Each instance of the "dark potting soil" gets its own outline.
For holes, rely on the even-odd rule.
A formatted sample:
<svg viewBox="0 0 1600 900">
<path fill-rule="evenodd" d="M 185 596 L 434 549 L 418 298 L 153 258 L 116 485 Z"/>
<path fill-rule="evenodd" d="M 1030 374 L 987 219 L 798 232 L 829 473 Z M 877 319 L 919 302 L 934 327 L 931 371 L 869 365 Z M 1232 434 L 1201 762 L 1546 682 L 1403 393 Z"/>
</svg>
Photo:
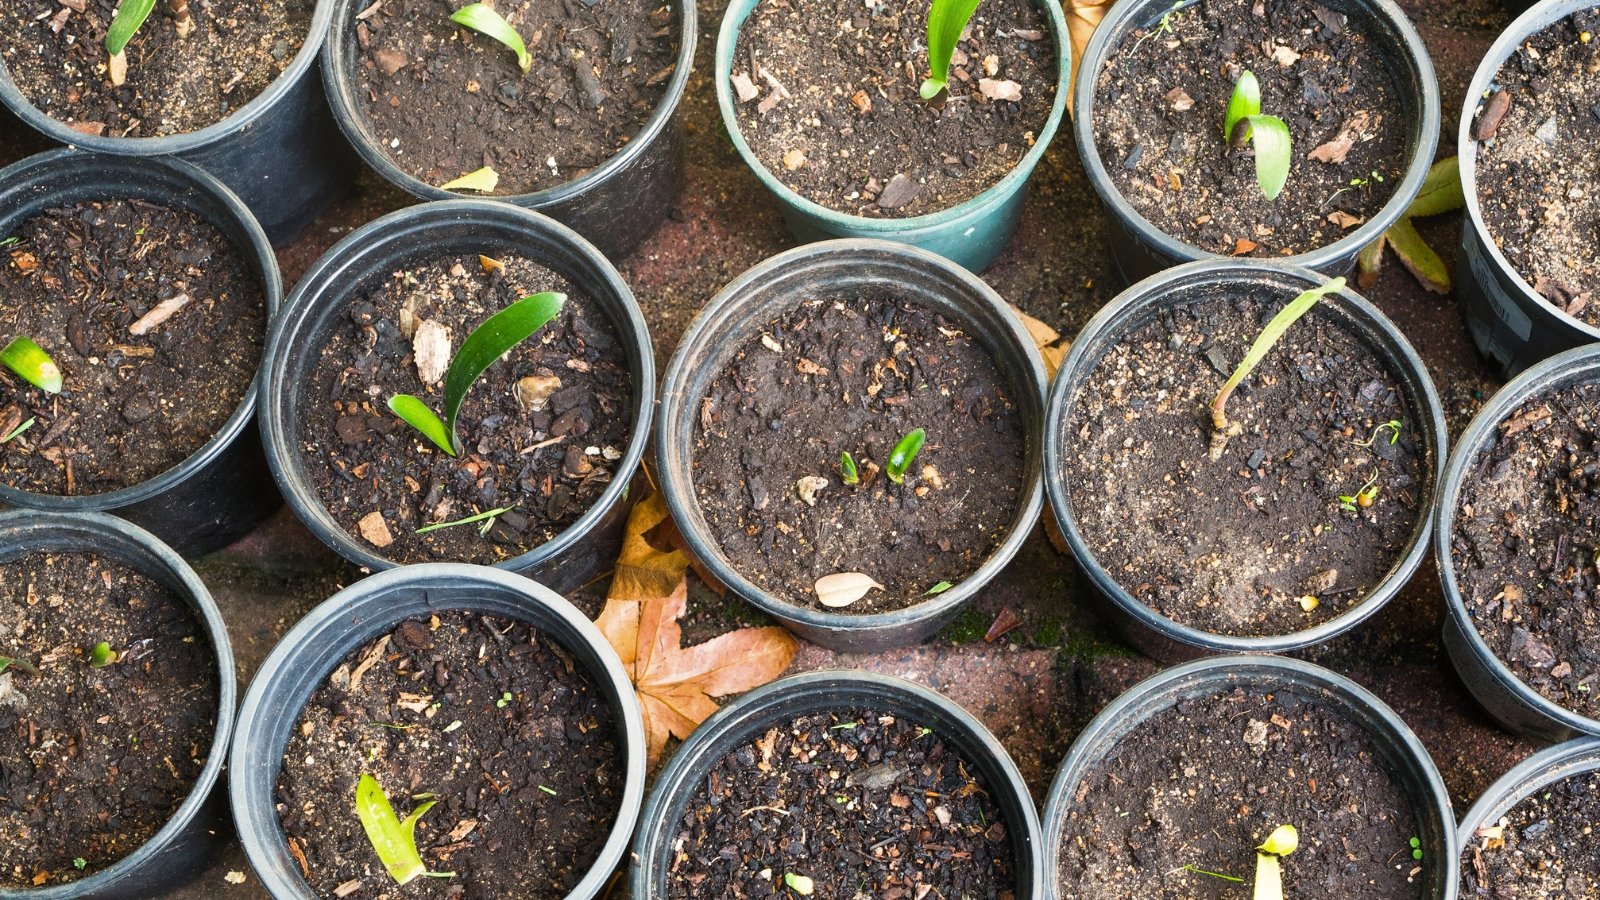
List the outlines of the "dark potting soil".
<svg viewBox="0 0 1600 900">
<path fill-rule="evenodd" d="M 1297 851 L 1281 860 L 1286 896 L 1378 900 L 1421 897 L 1424 861 L 1415 860 L 1410 840 L 1418 835 L 1416 814 L 1405 789 L 1389 770 L 1371 736 L 1347 716 L 1287 689 L 1268 694 L 1238 687 L 1226 694 L 1182 701 L 1135 727 L 1079 782 L 1061 839 L 1060 896 L 1105 900 L 1148 900 L 1159 897 L 1192 900 L 1243 900 L 1252 896 L 1256 849 L 1279 825 L 1294 824 L 1300 837 Z"/>
<path fill-rule="evenodd" d="M 1560 21 L 1528 38 L 1499 70 L 1491 96 L 1480 100 L 1473 133 L 1479 143 L 1476 163 L 1478 200 L 1487 230 L 1512 267 L 1552 304 L 1590 325 L 1600 325 L 1600 156 L 1593 151 L 1600 139 L 1600 39 L 1600 8 L 1590 8 Z"/>
<path fill-rule="evenodd" d="M 499 42 L 448 21 L 451 13 L 467 4 L 455 0 L 388 0 L 357 25 L 356 99 L 381 149 L 398 168 L 435 187 L 488 165 L 500 174 L 496 195 L 527 193 L 569 182 L 603 163 L 634 137 L 660 103 L 672 74 L 681 40 L 674 7 L 652 0 L 601 0 L 595 3 L 501 0 L 493 5 L 522 36 L 534 64 L 527 75 L 520 71 L 515 54 Z"/>
<path fill-rule="evenodd" d="M 810 878 L 815 898 L 948 898 L 952 900 L 1010 900 L 1015 894 L 1015 873 L 1008 828 L 985 780 L 938 733 L 906 719 L 860 708 L 829 714 L 812 714 L 775 726 L 721 758 L 702 781 L 684 813 L 666 885 L 667 898 L 799 896 L 785 876 Z"/>
<path fill-rule="evenodd" d="M 1012 525 L 1024 492 L 1025 425 L 1009 384 L 985 349 L 960 324 L 913 302 L 869 295 L 848 299 L 808 300 L 745 341 L 702 398 L 694 461 L 695 492 L 709 528 L 735 568 L 760 587 L 796 605 L 820 608 L 813 585 L 826 575 L 860 571 L 884 586 L 839 612 L 879 612 L 913 606 L 943 582 L 958 584 L 988 559 Z M 926 444 L 906 472 L 904 485 L 895 485 L 880 471 L 898 440 L 918 426 L 927 430 Z M 838 467 L 843 452 L 851 453 L 860 472 L 860 485 L 845 485 Z"/>
<path fill-rule="evenodd" d="M 1385 206 L 1408 163 L 1407 123 L 1398 88 L 1377 47 L 1348 17 L 1310 0 L 1200 0 L 1195 4 L 1159 17 L 1124 40 L 1096 81 L 1094 126 L 1097 151 L 1118 190 L 1142 216 L 1166 234 L 1213 253 L 1272 257 L 1305 252 L 1333 243 Z M 1255 73 L 1261 85 L 1263 113 L 1283 118 L 1291 132 L 1293 162 L 1285 191 L 1270 202 L 1257 184 L 1253 149 L 1231 150 L 1222 133 L 1226 109 L 1240 72 Z"/>
<path fill-rule="evenodd" d="M 413 619 L 347 658 L 311 696 L 291 734 L 277 784 L 278 811 L 290 850 L 310 886 L 323 898 L 353 899 L 395 897 L 559 899 L 573 888 L 597 858 L 615 820 L 625 780 L 621 741 L 608 704 L 582 666 L 548 636 L 526 623 L 449 610 L 428 619 Z M 416 844 L 429 870 L 455 872 L 454 878 L 419 878 L 398 890 L 367 838 L 353 805 L 356 786 L 363 772 L 378 780 L 402 820 L 429 794 L 438 801 L 416 827 Z"/>
<path fill-rule="evenodd" d="M 1048 121 L 1056 94 L 1058 65 L 1046 17 L 1030 0 L 991 0 L 980 5 L 953 57 L 947 98 L 931 103 L 920 98 L 919 87 L 928 74 L 927 22 L 930 0 L 894 4 L 873 0 L 819 0 L 802 4 L 782 0 L 758 4 L 741 28 L 732 73 L 739 129 L 763 166 L 785 185 L 824 207 L 854 215 L 891 218 L 917 216 L 951 208 L 993 186 L 1018 165 Z"/>
<path fill-rule="evenodd" d="M 1593 772 L 1560 780 L 1522 801 L 1497 822 L 1479 829 L 1463 852 L 1461 890 L 1463 898 L 1516 898 L 1520 900 L 1571 900 L 1600 897 L 1600 841 L 1595 840 L 1595 829 L 1600 820 L 1600 773 Z"/>
<path fill-rule="evenodd" d="M 170 10 L 176 0 L 161 0 L 124 51 L 127 62 L 126 84 L 116 87 L 108 74 L 104 39 L 116 12 L 117 0 L 9 0 L 0 6 L 0 33 L 4 33 L 4 61 L 21 94 L 43 113 L 83 133 L 111 137 L 153 137 L 194 132 L 221 121 L 262 93 L 290 65 L 308 36 L 315 0 L 189 0 L 186 4 L 193 29 L 184 37 Z"/>
<path fill-rule="evenodd" d="M 0 654 L 29 662 L 40 673 L 34 676 L 15 664 L 0 672 L 0 796 L 0 892 L 70 882 L 103 870 L 136 850 L 160 830 L 189 794 L 206 763 L 214 733 L 219 700 L 219 674 L 209 641 L 184 600 L 136 570 L 87 552 L 27 554 L 0 565 Z M 124 657 L 97 670 L 90 665 L 91 649 L 102 640 Z"/>
<path fill-rule="evenodd" d="M 1277 289 L 1239 287 L 1229 296 L 1168 307 L 1110 348 L 1087 379 L 1064 426 L 1068 450 L 1065 475 L 1079 530 L 1100 563 L 1131 595 L 1173 621 L 1212 633 L 1242 636 L 1289 634 L 1336 617 L 1363 601 L 1399 559 L 1425 510 L 1433 464 L 1424 440 L 1421 406 L 1376 352 L 1318 306 L 1291 327 L 1228 401 L 1227 413 L 1245 432 L 1229 441 L 1219 462 L 1209 459 L 1210 404 L 1264 325 L 1290 298 Z M 1341 497 L 1357 497 L 1370 480 L 1378 491 L 1370 506 L 1345 508 Z M 1309 596 L 1319 602 L 1308 612 L 1300 600 Z"/>
<path fill-rule="evenodd" d="M 632 434 L 632 383 L 627 357 L 614 325 L 594 300 L 578 292 L 570 282 L 536 262 L 514 255 L 501 256 L 498 269 L 469 254 L 422 257 L 352 299 L 314 363 L 299 440 L 320 500 L 337 521 L 377 554 L 399 563 L 446 560 L 490 564 L 519 555 L 548 541 L 586 512 L 608 485 Z M 440 325 L 449 332 L 449 346 L 436 357 L 446 363 L 474 328 L 504 307 L 541 290 L 563 292 L 569 297 L 560 315 L 487 369 L 468 394 L 458 417 L 463 454 L 448 456 L 386 408 L 390 397 L 403 393 L 415 395 L 443 415 L 443 365 L 432 385 L 423 384 L 416 351 Z M 418 528 L 454 521 L 510 506 L 496 518 L 417 534 Z"/>
<path fill-rule="evenodd" d="M 1497 426 L 1493 444 L 1478 454 L 1464 481 L 1451 540 L 1452 561 L 1466 609 L 1487 645 L 1524 683 L 1557 705 L 1591 717 L 1600 717 L 1600 509 L 1600 384 L 1569 385 L 1530 400 Z"/>
<path fill-rule="evenodd" d="M 141 483 L 174 467 L 210 442 L 250 392 L 263 350 L 267 321 L 263 286 L 253 266 L 221 231 L 191 212 L 141 200 L 92 201 L 45 211 L 16 227 L 0 270 L 0 346 L 23 335 L 39 344 L 63 371 L 64 391 L 52 397 L 0 368 L 0 438 L 32 419 L 35 424 L 0 447 L 0 479 L 18 489 L 54 495 L 93 495 Z M 152 313 L 182 296 L 190 300 L 157 324 Z"/>
</svg>

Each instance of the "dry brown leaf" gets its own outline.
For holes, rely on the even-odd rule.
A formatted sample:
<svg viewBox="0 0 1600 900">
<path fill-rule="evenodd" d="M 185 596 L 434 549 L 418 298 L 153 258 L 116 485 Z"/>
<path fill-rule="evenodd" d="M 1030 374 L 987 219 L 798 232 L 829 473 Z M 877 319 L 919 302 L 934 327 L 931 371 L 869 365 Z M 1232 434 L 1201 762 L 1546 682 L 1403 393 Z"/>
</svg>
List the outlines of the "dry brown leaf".
<svg viewBox="0 0 1600 900">
<path fill-rule="evenodd" d="M 1015 81 L 1007 80 L 997 80 L 983 77 L 979 82 L 979 90 L 982 96 L 990 100 L 1016 102 L 1021 100 L 1022 96 L 1021 85 Z"/>
<path fill-rule="evenodd" d="M 1342 228 L 1347 229 L 1355 227 L 1363 223 L 1366 220 L 1341 210 L 1336 210 L 1328 216 L 1328 220 L 1332 223 Z"/>
<path fill-rule="evenodd" d="M 635 506 L 629 518 L 609 595 L 610 599 L 641 601 L 670 595 L 690 565 L 690 556 L 671 539 L 676 533 L 662 495 L 654 492 Z"/>
<path fill-rule="evenodd" d="M 1381 117 L 1375 117 L 1365 111 L 1357 111 L 1342 127 L 1338 135 L 1333 139 L 1313 149 L 1308 155 L 1312 160 L 1333 164 L 1342 164 L 1357 141 L 1370 127 L 1375 130 L 1381 121 Z"/>
<path fill-rule="evenodd" d="M 1244 238 L 1240 238 L 1236 240 L 1235 248 L 1232 255 L 1236 256 L 1240 256 L 1251 253 L 1260 246 L 1255 242 Z"/>
<path fill-rule="evenodd" d="M 1022 323 L 1043 359 L 1048 380 L 1053 378 L 1070 349 L 1070 342 L 1062 340 L 1059 332 L 1045 322 L 1031 316 L 1013 304 L 1009 307 Z"/>
<path fill-rule="evenodd" d="M 862 598 L 873 589 L 881 590 L 885 587 L 864 573 L 848 572 L 828 575 L 820 578 L 813 587 L 821 604 L 827 607 L 834 608 L 848 607 Z"/>
</svg>

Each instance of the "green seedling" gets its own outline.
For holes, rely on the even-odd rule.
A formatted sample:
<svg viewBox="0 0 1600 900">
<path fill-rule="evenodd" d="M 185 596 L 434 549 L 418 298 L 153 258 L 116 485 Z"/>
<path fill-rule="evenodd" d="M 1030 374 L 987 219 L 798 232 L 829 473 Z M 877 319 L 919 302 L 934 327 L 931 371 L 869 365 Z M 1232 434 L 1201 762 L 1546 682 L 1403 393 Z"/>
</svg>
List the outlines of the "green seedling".
<svg viewBox="0 0 1600 900">
<path fill-rule="evenodd" d="M 1287 125 L 1280 117 L 1261 114 L 1262 101 L 1259 80 L 1248 69 L 1240 75 L 1227 106 L 1224 131 L 1225 139 L 1234 147 L 1242 147 L 1247 141 L 1254 146 L 1257 181 L 1266 198 L 1272 201 L 1281 193 L 1287 181 L 1292 159 L 1292 141 Z"/>
<path fill-rule="evenodd" d="M 1324 296 L 1342 291 L 1347 279 L 1338 277 L 1319 287 L 1304 292 L 1291 301 L 1271 319 L 1254 341 L 1245 357 L 1209 405 L 1214 431 L 1209 455 L 1213 461 L 1219 460 L 1229 438 L 1242 433 L 1242 426 L 1229 420 L 1226 414 L 1226 403 L 1234 391 L 1262 360 L 1288 329 L 1308 312 Z"/>
<path fill-rule="evenodd" d="M 928 17 L 927 36 L 930 76 L 922 82 L 919 92 L 923 99 L 931 100 L 947 89 L 950 65 L 955 47 L 978 5 L 980 0 L 933 0 Z"/>
<path fill-rule="evenodd" d="M 74 858 L 73 863 L 74 867 L 80 870 L 86 869 L 88 863 L 85 858 L 78 857 L 80 858 Z"/>
<path fill-rule="evenodd" d="M 932 734 L 932 729 L 928 727 L 921 727 L 918 732 L 917 738 L 925 737 Z"/>
<path fill-rule="evenodd" d="M 1375 501 L 1379 492 L 1377 481 L 1379 473 L 1375 470 L 1371 478 L 1355 494 L 1339 497 L 1341 509 L 1350 512 L 1355 513 L 1362 509 L 1371 507 Z"/>
<path fill-rule="evenodd" d="M 1368 440 L 1353 442 L 1355 446 L 1372 447 L 1384 429 L 1389 429 L 1391 433 L 1387 443 L 1392 447 L 1398 441 L 1403 423 L 1398 420 L 1390 420 L 1375 427 Z"/>
<path fill-rule="evenodd" d="M 1336 198 L 1346 192 L 1359 189 L 1369 189 L 1374 182 L 1381 184 L 1386 180 L 1380 172 L 1374 170 L 1368 176 L 1352 179 L 1347 186 L 1335 191 L 1325 202 L 1324 206 L 1331 205 Z"/>
<path fill-rule="evenodd" d="M 801 896 L 809 896 L 813 894 L 815 886 L 812 878 L 787 871 L 784 875 L 784 885 Z"/>
<path fill-rule="evenodd" d="M 1173 17 L 1184 5 L 1187 0 L 1177 0 L 1160 19 L 1156 28 L 1148 31 L 1137 40 L 1131 49 L 1130 53 L 1137 53 L 1140 47 L 1147 41 L 1159 35 L 1173 33 L 1174 29 L 1172 22 Z"/>
<path fill-rule="evenodd" d="M 486 534 L 492 527 L 497 517 L 513 509 L 513 506 L 506 506 L 469 516 L 455 521 L 439 523 L 418 528 L 415 533 L 422 534 L 442 529 L 466 524 L 483 523 L 478 530 L 481 535 Z"/>
<path fill-rule="evenodd" d="M 418 805 L 404 821 L 398 819 L 383 789 L 373 777 L 364 773 L 360 777 L 355 794 L 356 811 L 369 840 L 391 878 L 403 886 L 419 876 L 442 878 L 455 877 L 455 872 L 433 872 L 427 870 L 416 847 L 415 828 L 418 821 L 436 802 L 431 799 Z"/>
<path fill-rule="evenodd" d="M 925 592 L 924 596 L 932 596 L 941 594 L 954 586 L 950 581 L 941 581 Z"/>
<path fill-rule="evenodd" d="M 1169 875 L 1176 874 L 1180 872 L 1187 872 L 1237 883 L 1243 883 L 1245 879 L 1220 873 L 1209 871 L 1191 864 L 1183 866 L 1168 873 Z"/>
<path fill-rule="evenodd" d="M 537 786 L 539 790 L 551 796 L 557 796 L 557 792 L 553 789 L 542 784 Z"/>
<path fill-rule="evenodd" d="M 859 471 L 855 461 L 850 453 L 846 451 L 841 453 L 840 464 L 840 470 L 843 483 L 850 485 L 856 485 L 860 483 Z"/>
<path fill-rule="evenodd" d="M 448 455 L 456 457 L 461 446 L 456 429 L 460 408 L 471 386 L 487 368 L 556 317 L 566 301 L 566 294 L 542 292 L 524 298 L 495 314 L 478 326 L 468 337 L 450 363 L 444 380 L 445 416 L 443 421 L 417 397 L 405 394 L 394 395 L 387 403 L 390 409 Z"/>
<path fill-rule="evenodd" d="M 50 394 L 58 394 L 62 390 L 63 382 L 61 371 L 51 357 L 31 339 L 25 336 L 20 336 L 13 339 L 0 353 L 0 363 L 25 381 Z"/>
<path fill-rule="evenodd" d="M 111 648 L 108 642 L 102 641 L 92 647 L 90 661 L 90 667 L 97 669 L 104 668 L 119 661 L 122 655 Z"/>
<path fill-rule="evenodd" d="M 496 707 L 502 709 L 509 705 L 514 699 L 512 692 L 504 692 L 500 698 L 496 702 Z"/>
<path fill-rule="evenodd" d="M 831 730 L 854 730 L 859 727 L 860 723 L 852 721 L 853 722 L 842 723 L 831 727 Z"/>
<path fill-rule="evenodd" d="M 105 49 L 110 56 L 115 57 L 122 54 L 126 46 L 142 26 L 156 5 L 156 0 L 122 0 L 114 16 L 105 38 Z"/>
<path fill-rule="evenodd" d="M 492 8 L 480 2 L 471 4 L 458 10 L 449 17 L 451 21 L 498 41 L 515 53 L 520 70 L 526 75 L 531 69 L 532 60 L 520 35 L 507 20 Z"/>
<path fill-rule="evenodd" d="M 903 436 L 890 453 L 884 473 L 894 484 L 903 484 L 906 471 L 925 443 L 926 433 L 924 429 L 918 428 Z"/>
<path fill-rule="evenodd" d="M 0 444 L 5 444 L 19 437 L 31 428 L 36 422 L 36 417 L 30 417 L 19 425 L 13 430 L 2 438 L 0 438 Z"/>
<path fill-rule="evenodd" d="M 40 673 L 37 667 L 25 660 L 6 656 L 0 656 L 0 674 L 9 668 L 15 668 L 34 677 L 38 677 Z"/>
<path fill-rule="evenodd" d="M 1294 825 L 1281 825 L 1257 849 L 1257 865 L 1253 900 L 1284 900 L 1281 866 L 1281 858 L 1291 855 L 1298 847 L 1298 834 Z"/>
<path fill-rule="evenodd" d="M 1420 837 L 1414 836 L 1409 839 L 1409 845 L 1411 849 L 1412 858 L 1417 861 L 1421 861 L 1424 855 L 1421 846 Z"/>
</svg>

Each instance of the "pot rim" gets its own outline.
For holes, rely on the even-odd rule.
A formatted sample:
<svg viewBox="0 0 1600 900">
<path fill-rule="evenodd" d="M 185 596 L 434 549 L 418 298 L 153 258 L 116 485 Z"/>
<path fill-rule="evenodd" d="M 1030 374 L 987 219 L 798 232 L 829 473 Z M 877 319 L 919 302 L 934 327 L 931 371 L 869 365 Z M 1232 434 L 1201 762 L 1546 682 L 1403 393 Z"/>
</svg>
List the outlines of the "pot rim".
<svg viewBox="0 0 1600 900">
<path fill-rule="evenodd" d="M 1457 841 L 1463 852 L 1474 841 L 1476 830 L 1495 818 L 1505 814 L 1533 794 L 1558 781 L 1600 770 L 1600 738 L 1587 737 L 1572 740 L 1540 750 L 1507 772 L 1483 792 L 1461 819 Z"/>
</svg>

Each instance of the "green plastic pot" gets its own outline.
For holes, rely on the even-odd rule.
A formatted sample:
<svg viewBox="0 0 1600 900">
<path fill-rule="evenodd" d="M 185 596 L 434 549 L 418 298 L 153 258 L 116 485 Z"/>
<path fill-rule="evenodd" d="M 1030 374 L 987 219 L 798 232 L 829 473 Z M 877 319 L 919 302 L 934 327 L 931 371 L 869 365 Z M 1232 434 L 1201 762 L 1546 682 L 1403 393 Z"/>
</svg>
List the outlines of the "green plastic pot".
<svg viewBox="0 0 1600 900">
<path fill-rule="evenodd" d="M 1017 166 L 995 185 L 959 205 L 934 213 L 908 218 L 869 218 L 835 211 L 805 198 L 785 185 L 758 160 L 739 130 L 730 80 L 740 29 L 760 0 L 734 0 L 729 5 L 718 36 L 714 76 L 719 107 L 728 136 L 747 166 L 778 201 L 789 229 L 798 240 L 806 243 L 836 238 L 874 238 L 907 244 L 941 255 L 976 273 L 991 265 L 1012 236 L 1020 220 L 1028 182 L 1065 114 L 1069 88 L 1071 51 L 1068 29 L 1060 5 L 1052 0 L 1034 0 L 1046 17 L 1058 64 L 1055 98 L 1049 117 L 1036 136 L 1035 143 Z"/>
</svg>

